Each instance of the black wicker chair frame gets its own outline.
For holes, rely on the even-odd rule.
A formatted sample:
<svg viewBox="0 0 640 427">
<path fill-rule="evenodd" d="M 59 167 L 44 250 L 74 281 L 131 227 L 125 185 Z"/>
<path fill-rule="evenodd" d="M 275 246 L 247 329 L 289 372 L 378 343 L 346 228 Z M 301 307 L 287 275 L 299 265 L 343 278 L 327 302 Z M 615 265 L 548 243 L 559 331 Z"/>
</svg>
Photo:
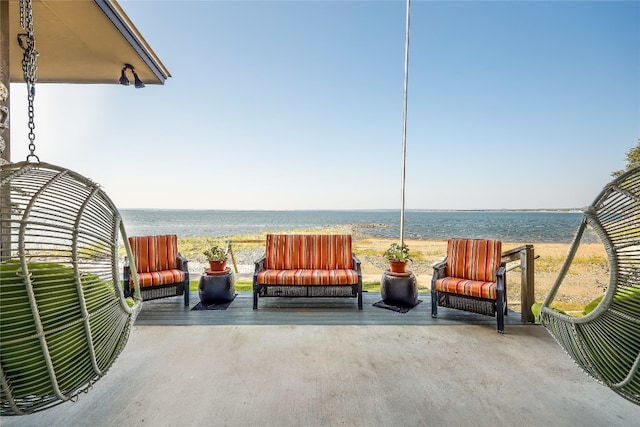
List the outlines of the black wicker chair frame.
<svg viewBox="0 0 640 427">
<path fill-rule="evenodd" d="M 181 266 L 180 269 L 185 272 L 185 281 L 171 284 L 140 288 L 140 294 L 143 301 L 184 295 L 184 305 L 189 306 L 189 280 L 188 261 L 181 254 L 179 257 Z M 130 266 L 126 265 L 125 264 L 123 276 L 125 285 L 124 288 L 125 296 L 131 296 L 132 290 L 130 290 L 128 284 L 130 283 L 131 273 Z"/>
<path fill-rule="evenodd" d="M 143 301 L 165 298 L 184 295 L 184 305 L 189 307 L 189 285 L 190 279 L 188 267 L 188 260 L 178 252 L 179 269 L 185 272 L 185 280 L 181 282 L 172 283 L 161 285 L 157 285 L 140 287 L 140 294 Z M 129 286 L 132 276 L 132 271 L 127 257 L 125 257 L 123 272 L 124 291 L 125 297 L 130 295 L 133 291 Z"/>
<path fill-rule="evenodd" d="M 351 285 L 332 284 L 330 285 L 281 285 L 259 284 L 257 282 L 258 274 L 265 269 L 265 258 L 264 256 L 255 262 L 255 266 L 253 280 L 253 308 L 258 309 L 258 297 L 301 297 L 305 298 L 310 297 L 353 297 L 357 298 L 358 309 L 363 309 L 362 296 L 362 283 L 361 262 L 355 255 L 351 255 L 354 268 L 357 272 L 358 278 L 358 283 Z"/>
<path fill-rule="evenodd" d="M 496 275 L 496 299 L 487 299 L 438 291 L 435 290 L 435 281 L 448 275 L 446 271 L 447 259 L 444 260 L 438 263 L 433 266 L 434 271 L 432 281 L 431 291 L 432 303 L 432 317 L 436 318 L 438 314 L 437 306 L 472 312 L 497 318 L 497 330 L 500 334 L 504 332 L 504 317 L 507 313 L 506 268 L 506 263 L 501 263 Z"/>
</svg>

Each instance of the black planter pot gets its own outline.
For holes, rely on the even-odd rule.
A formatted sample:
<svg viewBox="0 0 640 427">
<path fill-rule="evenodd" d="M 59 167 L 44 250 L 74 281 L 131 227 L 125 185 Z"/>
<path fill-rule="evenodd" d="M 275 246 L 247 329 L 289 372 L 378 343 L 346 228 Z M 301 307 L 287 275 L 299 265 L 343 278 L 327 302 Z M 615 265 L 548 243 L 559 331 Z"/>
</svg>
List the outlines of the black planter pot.
<svg viewBox="0 0 640 427">
<path fill-rule="evenodd" d="M 202 274 L 199 284 L 199 293 L 200 301 L 204 304 L 210 304 L 214 303 L 232 301 L 235 296 L 235 278 L 232 272 L 225 274 L 216 274 L 214 275 Z"/>
<path fill-rule="evenodd" d="M 405 273 L 393 273 L 386 271 L 382 276 L 380 289 L 382 298 L 384 302 L 391 305 L 411 307 L 415 306 L 417 304 L 418 296 L 417 281 L 415 275 L 409 272 Z"/>
</svg>

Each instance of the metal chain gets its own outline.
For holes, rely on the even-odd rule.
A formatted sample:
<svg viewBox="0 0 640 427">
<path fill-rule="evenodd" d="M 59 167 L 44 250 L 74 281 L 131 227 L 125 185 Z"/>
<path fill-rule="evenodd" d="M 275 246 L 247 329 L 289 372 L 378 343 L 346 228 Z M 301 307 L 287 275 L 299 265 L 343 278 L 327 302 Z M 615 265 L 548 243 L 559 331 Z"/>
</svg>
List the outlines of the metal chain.
<svg viewBox="0 0 640 427">
<path fill-rule="evenodd" d="M 10 163 L 7 159 L 2 158 L 1 155 L 6 151 L 6 144 L 3 135 L 5 130 L 9 128 L 9 105 L 0 105 L 0 166 Z M 6 77 L 7 82 L 10 81 L 7 69 L 6 71 L 1 63 L 0 66 L 0 103 L 5 104 L 9 95 L 8 89 L 3 82 Z"/>
<path fill-rule="evenodd" d="M 25 14 L 25 5 L 24 1 L 21 0 L 19 5 L 20 9 L 20 24 L 21 28 L 25 29 L 25 18 L 24 20 Z"/>
<path fill-rule="evenodd" d="M 35 43 L 32 6 L 32 0 L 20 0 L 20 22 L 21 28 L 25 30 L 27 34 L 18 34 L 18 40 L 19 44 L 24 51 L 22 62 L 23 77 L 27 86 L 28 98 L 28 126 L 29 130 L 28 137 L 30 142 L 29 147 L 30 154 L 27 157 L 27 162 L 32 158 L 39 162 L 39 158 L 35 153 L 35 132 L 34 111 L 35 83 L 37 79 L 37 70 L 36 61 L 38 53 L 35 47 Z"/>
</svg>

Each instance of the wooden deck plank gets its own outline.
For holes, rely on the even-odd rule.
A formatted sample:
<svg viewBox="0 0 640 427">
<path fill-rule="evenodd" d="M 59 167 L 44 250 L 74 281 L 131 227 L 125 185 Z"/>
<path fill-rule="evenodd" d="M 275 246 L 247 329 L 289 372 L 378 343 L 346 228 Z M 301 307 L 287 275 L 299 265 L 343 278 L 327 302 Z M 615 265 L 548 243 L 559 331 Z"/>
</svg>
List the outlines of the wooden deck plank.
<svg viewBox="0 0 640 427">
<path fill-rule="evenodd" d="M 422 302 L 407 313 L 401 313 L 373 306 L 373 304 L 381 299 L 379 293 L 365 292 L 363 296 L 363 310 L 358 310 L 356 298 L 282 298 L 276 297 L 260 298 L 258 310 L 252 309 L 252 292 L 239 292 L 235 299 L 226 310 L 190 310 L 200 301 L 197 292 L 192 292 L 190 296 L 190 307 L 184 307 L 182 297 L 168 298 L 144 302 L 143 307 L 135 322 L 136 325 L 456 325 L 479 324 L 496 326 L 496 318 L 450 309 L 438 308 L 438 319 L 431 318 L 431 303 L 430 294 L 420 294 L 419 298 Z M 511 312 L 505 318 L 505 324 L 521 324 L 519 313 Z"/>
</svg>

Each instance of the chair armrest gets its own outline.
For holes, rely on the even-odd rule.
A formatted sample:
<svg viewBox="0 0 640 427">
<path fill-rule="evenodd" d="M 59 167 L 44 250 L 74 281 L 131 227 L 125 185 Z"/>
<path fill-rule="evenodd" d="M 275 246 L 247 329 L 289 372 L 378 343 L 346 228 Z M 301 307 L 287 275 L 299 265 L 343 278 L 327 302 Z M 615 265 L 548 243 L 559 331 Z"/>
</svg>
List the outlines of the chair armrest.
<svg viewBox="0 0 640 427">
<path fill-rule="evenodd" d="M 261 271 L 265 270 L 265 265 L 266 256 L 262 256 L 262 257 L 255 261 L 254 264 L 254 276 L 258 276 L 256 275 Z"/>
<path fill-rule="evenodd" d="M 446 273 L 446 270 L 447 258 L 444 258 L 443 260 L 437 263 L 433 264 L 433 279 L 434 281 L 440 278 L 445 277 Z"/>
<path fill-rule="evenodd" d="M 258 274 L 262 271 L 265 270 L 265 264 L 266 256 L 263 256 L 254 262 L 253 286 L 254 294 L 254 309 L 258 308 L 257 307 L 257 289 L 258 285 L 257 282 L 258 278 Z"/>
<path fill-rule="evenodd" d="M 180 253 L 178 253 L 178 264 L 180 269 L 185 272 L 188 272 L 188 260 Z"/>
<path fill-rule="evenodd" d="M 357 271 L 359 277 L 361 277 L 361 262 L 354 253 L 353 255 L 352 253 L 352 259 L 353 269 Z"/>
<path fill-rule="evenodd" d="M 505 287 L 506 267 L 506 263 L 503 262 L 498 269 L 496 276 L 497 283 L 496 284 L 496 290 L 499 291 L 504 291 Z"/>
</svg>

